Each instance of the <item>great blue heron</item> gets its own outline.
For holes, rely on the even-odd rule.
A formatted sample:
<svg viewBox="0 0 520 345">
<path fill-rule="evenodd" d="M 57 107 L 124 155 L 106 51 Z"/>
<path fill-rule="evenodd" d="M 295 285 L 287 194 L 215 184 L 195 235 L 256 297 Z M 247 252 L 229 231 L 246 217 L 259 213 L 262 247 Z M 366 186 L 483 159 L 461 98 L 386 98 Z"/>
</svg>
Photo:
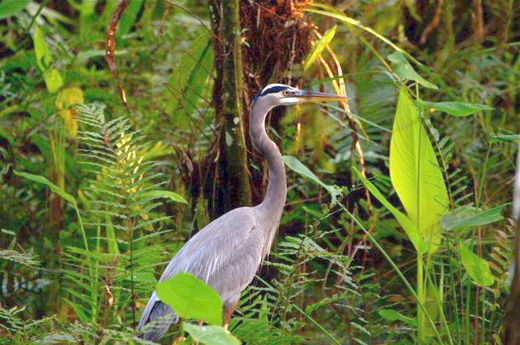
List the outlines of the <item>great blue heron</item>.
<svg viewBox="0 0 520 345">
<path fill-rule="evenodd" d="M 304 91 L 284 84 L 269 84 L 252 101 L 250 114 L 249 131 L 252 142 L 267 161 L 269 177 L 265 199 L 256 207 L 242 207 L 232 210 L 208 224 L 187 242 L 170 261 L 159 281 L 164 281 L 179 272 L 189 272 L 205 282 L 216 290 L 223 302 L 223 326 L 226 328 L 239 300 L 240 294 L 253 279 L 262 261 L 269 253 L 283 210 L 287 193 L 285 169 L 280 151 L 276 145 L 268 136 L 265 129 L 265 120 L 268 112 L 277 106 L 319 101 L 331 101 L 346 100 L 343 96 L 312 91 Z M 142 314 L 139 325 L 140 330 L 148 323 L 152 323 L 142 331 L 141 337 L 150 340 L 156 340 L 164 334 L 172 323 L 178 320 L 170 307 L 162 303 L 154 290 Z"/>
</svg>

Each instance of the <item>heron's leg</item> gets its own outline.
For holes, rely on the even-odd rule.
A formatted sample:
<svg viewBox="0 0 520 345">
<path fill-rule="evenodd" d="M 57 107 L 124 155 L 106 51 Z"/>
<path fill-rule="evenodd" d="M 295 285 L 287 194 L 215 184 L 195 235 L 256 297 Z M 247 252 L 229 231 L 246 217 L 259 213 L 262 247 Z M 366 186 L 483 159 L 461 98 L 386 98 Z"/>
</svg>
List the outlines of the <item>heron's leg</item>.
<svg viewBox="0 0 520 345">
<path fill-rule="evenodd" d="M 232 315 L 235 310 L 237 306 L 238 300 L 235 301 L 227 303 L 225 303 L 223 309 L 223 327 L 227 332 L 228 325 Z"/>
</svg>

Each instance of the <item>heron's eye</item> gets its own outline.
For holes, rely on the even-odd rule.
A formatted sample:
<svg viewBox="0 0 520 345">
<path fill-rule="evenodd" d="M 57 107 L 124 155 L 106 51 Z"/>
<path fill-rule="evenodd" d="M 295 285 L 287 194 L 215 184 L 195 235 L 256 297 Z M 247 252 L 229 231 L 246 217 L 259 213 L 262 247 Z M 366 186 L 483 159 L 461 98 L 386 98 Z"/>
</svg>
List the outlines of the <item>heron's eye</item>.
<svg viewBox="0 0 520 345">
<path fill-rule="evenodd" d="M 282 92 L 283 96 L 288 96 L 289 95 L 289 91 L 287 90 L 285 90 Z"/>
</svg>

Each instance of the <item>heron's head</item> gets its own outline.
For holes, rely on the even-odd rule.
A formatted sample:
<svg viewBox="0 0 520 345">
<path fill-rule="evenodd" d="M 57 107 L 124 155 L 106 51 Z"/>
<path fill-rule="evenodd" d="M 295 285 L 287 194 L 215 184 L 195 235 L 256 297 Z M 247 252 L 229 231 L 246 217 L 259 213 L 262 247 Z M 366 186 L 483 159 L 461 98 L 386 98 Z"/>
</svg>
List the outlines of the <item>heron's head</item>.
<svg viewBox="0 0 520 345">
<path fill-rule="evenodd" d="M 347 97 L 334 94 L 305 90 L 301 90 L 297 88 L 282 84 L 269 84 L 254 98 L 252 103 L 259 102 L 264 102 L 270 106 L 288 105 L 312 102 L 327 102 L 332 101 L 347 100 Z"/>
</svg>

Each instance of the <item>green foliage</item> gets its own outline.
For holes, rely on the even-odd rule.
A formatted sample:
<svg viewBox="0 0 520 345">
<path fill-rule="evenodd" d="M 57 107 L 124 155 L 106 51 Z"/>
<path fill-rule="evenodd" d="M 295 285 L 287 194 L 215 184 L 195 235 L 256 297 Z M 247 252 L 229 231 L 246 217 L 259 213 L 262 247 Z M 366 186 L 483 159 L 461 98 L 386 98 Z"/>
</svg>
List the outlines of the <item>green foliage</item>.
<svg viewBox="0 0 520 345">
<path fill-rule="evenodd" d="M 335 25 L 324 33 L 322 38 L 314 44 L 312 51 L 308 54 L 305 60 L 303 65 L 303 69 L 306 70 L 317 60 L 320 55 L 333 39 L 336 33 L 337 25 Z"/>
<path fill-rule="evenodd" d="M 0 19 L 8 18 L 9 17 L 24 9 L 30 1 L 31 0 L 5 0 L 7 1 L 3 1 L 0 5 Z"/>
<path fill-rule="evenodd" d="M 180 272 L 167 280 L 157 284 L 157 293 L 161 301 L 172 307 L 176 314 L 185 319 L 201 320 L 211 324 L 220 326 L 222 323 L 222 302 L 215 290 L 191 274 Z"/>
<path fill-rule="evenodd" d="M 460 255 L 462 263 L 465 268 L 467 272 L 471 277 L 478 285 L 485 286 L 489 286 L 493 284 L 494 278 L 490 270 L 488 263 L 484 260 L 475 254 L 466 246 L 462 243 L 459 243 L 460 251 Z"/>
<path fill-rule="evenodd" d="M 487 210 L 480 210 L 473 207 L 462 207 L 448 212 L 441 220 L 441 225 L 444 229 L 449 230 L 459 228 L 471 227 L 484 225 L 496 222 L 504 219 L 501 214 L 505 205 L 501 205 Z"/>
<path fill-rule="evenodd" d="M 392 64 L 395 74 L 400 78 L 405 81 L 414 81 L 424 87 L 432 89 L 438 89 L 438 87 L 422 77 L 417 73 L 406 59 L 403 54 L 397 51 L 389 55 L 387 58 Z"/>
<path fill-rule="evenodd" d="M 296 172 L 302 176 L 310 180 L 323 187 L 330 194 L 331 198 L 331 202 L 332 204 L 336 203 L 338 198 L 343 192 L 342 188 L 334 185 L 328 185 L 323 182 L 311 171 L 296 158 L 292 156 L 283 156 L 283 159 L 286 165 L 292 170 Z"/>
<path fill-rule="evenodd" d="M 392 137 L 390 145 L 390 175 L 392 183 L 410 219 L 417 227 L 419 233 L 426 244 L 429 253 L 435 252 L 439 247 L 441 240 L 441 228 L 439 223 L 442 216 L 446 213 L 449 201 L 443 176 L 430 140 L 423 126 L 418 112 L 406 90 L 401 89 L 399 95 L 392 133 Z"/>
<path fill-rule="evenodd" d="M 417 103 L 424 107 L 429 108 L 443 112 L 451 115 L 458 116 L 468 116 L 478 111 L 488 110 L 493 110 L 493 108 L 482 104 L 474 104 L 462 102 L 429 102 L 421 100 L 417 100 Z"/>
<path fill-rule="evenodd" d="M 264 82 L 289 82 L 303 88 L 332 90 L 330 82 L 345 82 L 351 114 L 334 105 L 295 107 L 270 118 L 270 132 L 283 153 L 289 173 L 287 203 L 274 246 L 254 281 L 243 294 L 230 325 L 231 333 L 247 344 L 499 344 L 504 305 L 509 290 L 508 269 L 516 227 L 508 220 L 518 138 L 519 96 L 518 12 L 512 1 L 482 1 L 483 32 L 479 32 L 478 2 L 466 7 L 452 1 L 396 1 L 350 1 L 348 8 L 315 2 L 307 7 L 272 5 L 258 8 L 255 2 L 242 1 L 241 20 L 266 29 L 252 39 L 249 30 L 241 30 L 242 49 L 251 51 L 244 60 L 244 108 Z M 117 27 L 116 70 L 128 97 L 128 110 L 120 104 L 115 83 L 103 60 L 106 29 L 119 0 L 52 1 L 0 0 L 1 57 L 0 69 L 0 344 L 84 343 L 89 344 L 141 344 L 133 328 L 166 263 L 188 238 L 210 221 L 207 208 L 219 159 L 212 89 L 216 73 L 210 13 L 206 2 L 195 1 L 131 0 Z M 213 345 L 214 331 L 228 343 L 238 342 L 217 325 L 199 326 L 192 322 L 173 327 L 162 343 L 198 341 Z M 249 146 L 250 169 L 255 202 L 261 200 L 267 169 Z M 287 58 L 279 62 L 271 52 L 286 49 L 279 39 L 291 38 Z M 337 58 L 343 74 L 327 78 L 320 57 L 335 71 Z M 366 177 L 362 176 L 354 131 L 364 154 Z M 268 78 L 270 69 L 281 72 Z M 316 44 L 306 47 L 310 36 Z"/>
<path fill-rule="evenodd" d="M 241 343 L 238 339 L 233 336 L 225 331 L 222 327 L 213 325 L 205 326 L 200 326 L 187 323 L 185 322 L 183 326 L 187 333 L 188 333 L 197 341 L 207 345 L 240 345 Z"/>
</svg>

